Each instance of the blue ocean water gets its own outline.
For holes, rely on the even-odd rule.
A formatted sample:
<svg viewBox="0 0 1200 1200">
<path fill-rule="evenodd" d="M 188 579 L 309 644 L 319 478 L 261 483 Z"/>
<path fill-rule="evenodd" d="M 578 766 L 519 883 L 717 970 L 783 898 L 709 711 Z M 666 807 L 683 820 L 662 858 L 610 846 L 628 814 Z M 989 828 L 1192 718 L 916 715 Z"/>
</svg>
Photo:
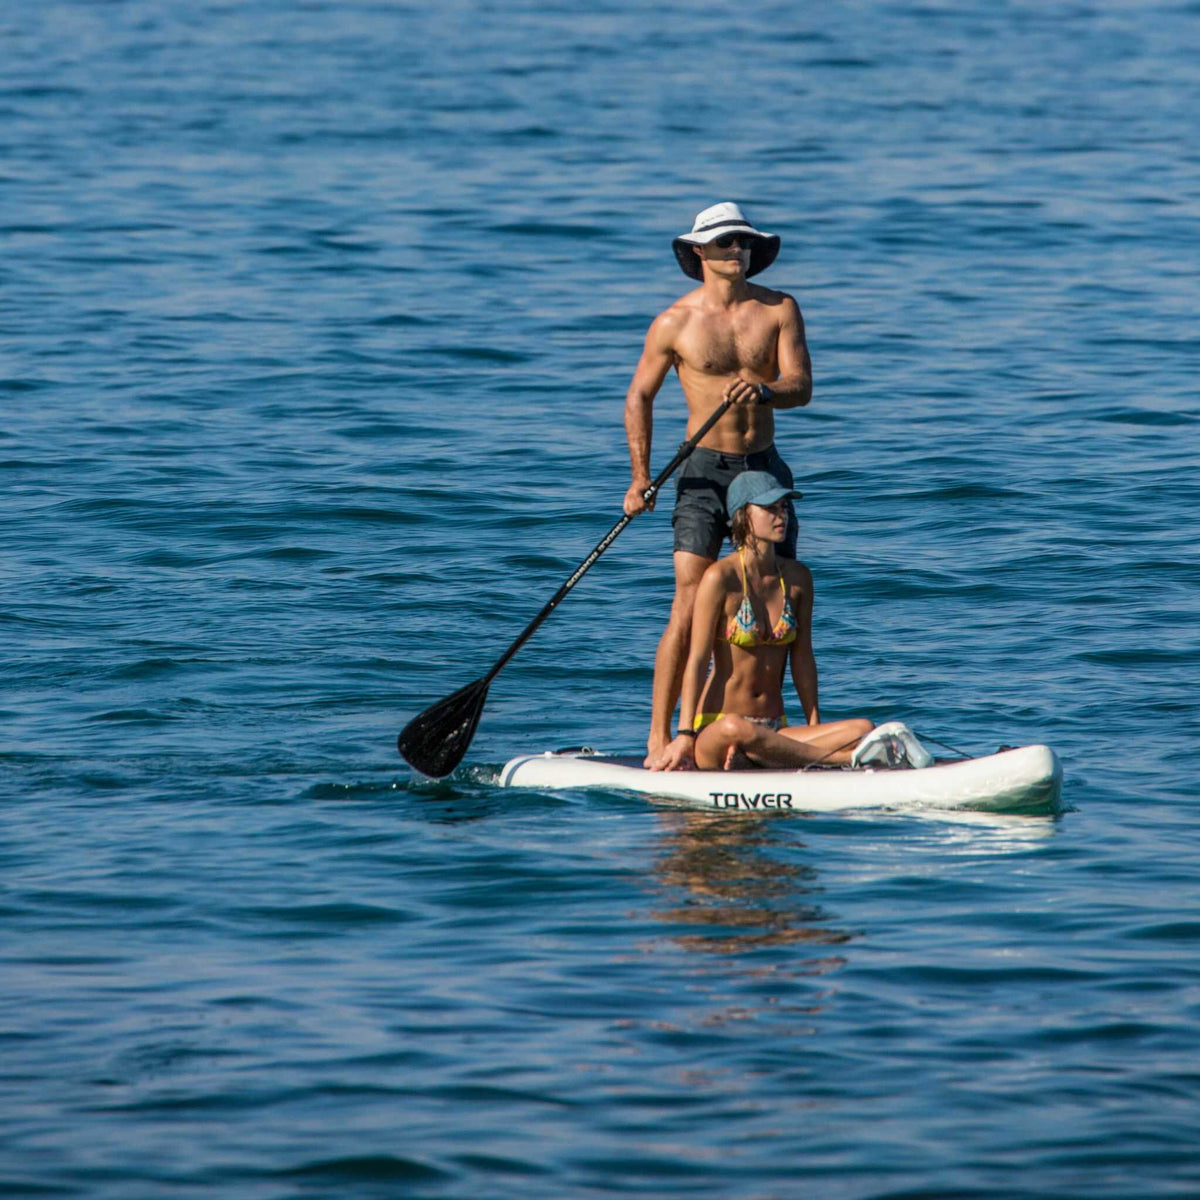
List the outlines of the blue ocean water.
<svg viewBox="0 0 1200 1200">
<path fill-rule="evenodd" d="M 0 1191 L 12 1196 L 463 1197 L 1169 1197 L 1199 1192 L 1200 935 L 1197 507 L 1200 7 L 1189 2 L 739 4 L 495 2 L 48 0 L 0 6 L 0 522 Z M 495 768 L 515 753 L 581 743 L 636 750 L 646 735 L 652 656 L 670 601 L 669 505 L 633 524 L 496 681 L 466 764 L 442 784 L 413 778 L 395 753 L 395 733 L 416 712 L 484 671 L 617 518 L 628 478 L 621 403 L 648 322 L 686 286 L 668 246 L 700 207 L 728 197 L 784 241 L 767 281 L 800 300 L 814 360 L 814 403 L 779 420 L 779 441 L 804 490 L 800 552 L 815 574 L 823 714 L 895 718 L 968 751 L 1045 740 L 1065 763 L 1064 813 L 983 821 L 902 814 L 718 819 L 599 791 L 552 795 L 496 789 Z M 673 380 L 657 401 L 654 461 L 665 462 L 682 433 L 682 399 Z"/>
</svg>

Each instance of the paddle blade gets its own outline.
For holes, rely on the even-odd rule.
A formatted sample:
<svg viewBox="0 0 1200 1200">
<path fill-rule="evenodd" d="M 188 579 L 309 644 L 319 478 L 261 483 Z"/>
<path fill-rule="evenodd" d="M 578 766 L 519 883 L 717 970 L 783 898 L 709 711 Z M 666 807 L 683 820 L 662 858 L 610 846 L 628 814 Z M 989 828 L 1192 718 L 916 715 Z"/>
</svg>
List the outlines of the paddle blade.
<svg viewBox="0 0 1200 1200">
<path fill-rule="evenodd" d="M 398 751 L 414 769 L 425 775 L 438 778 L 448 775 L 460 763 L 472 740 L 487 697 L 488 683 L 481 678 L 434 704 L 412 719 L 399 734 Z"/>
</svg>

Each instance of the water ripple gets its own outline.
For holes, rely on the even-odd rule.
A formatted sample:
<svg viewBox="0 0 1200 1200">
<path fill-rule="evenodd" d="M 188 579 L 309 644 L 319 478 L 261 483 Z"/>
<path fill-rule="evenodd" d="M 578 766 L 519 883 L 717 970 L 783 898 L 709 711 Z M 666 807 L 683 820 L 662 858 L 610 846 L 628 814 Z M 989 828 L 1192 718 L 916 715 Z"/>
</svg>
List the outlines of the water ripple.
<svg viewBox="0 0 1200 1200">
<path fill-rule="evenodd" d="M 814 14 L 768 0 L 747 6 L 531 3 L 183 5 L 140 0 L 120 6 L 9 6 L 0 129 L 5 196 L 0 334 L 3 682 L 0 1192 L 142 1200 L 168 1195 L 597 1195 L 1162 1197 L 1194 1194 L 1196 824 L 1195 396 L 1196 6 L 851 5 Z M 823 715 L 902 716 L 923 734 L 976 753 L 1019 741 L 1050 741 L 1066 763 L 1063 811 L 719 819 L 604 790 L 535 794 L 494 786 L 509 755 L 561 745 L 635 751 L 645 740 L 654 652 L 670 601 L 669 506 L 632 524 L 494 683 L 467 762 L 445 782 L 412 777 L 394 753 L 397 728 L 422 707 L 483 673 L 617 519 L 629 472 L 621 406 L 650 319 L 686 287 L 669 245 L 702 205 L 728 194 L 783 240 L 767 282 L 799 297 L 815 364 L 813 405 L 778 417 L 779 442 L 802 484 L 802 553 L 814 572 Z M 669 377 L 655 409 L 655 463 L 683 434 L 678 382 Z"/>
</svg>

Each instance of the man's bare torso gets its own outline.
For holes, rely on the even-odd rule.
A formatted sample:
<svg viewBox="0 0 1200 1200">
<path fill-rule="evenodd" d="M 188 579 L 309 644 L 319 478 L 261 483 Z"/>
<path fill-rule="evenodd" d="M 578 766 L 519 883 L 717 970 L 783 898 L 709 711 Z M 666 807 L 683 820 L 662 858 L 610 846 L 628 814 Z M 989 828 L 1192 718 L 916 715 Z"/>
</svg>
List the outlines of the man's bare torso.
<svg viewBox="0 0 1200 1200">
<path fill-rule="evenodd" d="M 749 285 L 749 298 L 727 309 L 708 304 L 701 288 L 683 296 L 663 314 L 669 323 L 674 364 L 688 405 L 689 415 L 687 432 L 690 437 L 721 401 L 728 382 L 742 375 L 765 382 L 778 376 L 778 344 L 783 294 L 757 285 Z M 739 404 L 729 411 L 700 443 L 707 448 L 740 456 L 767 448 L 774 440 L 774 415 L 771 407 Z"/>
</svg>

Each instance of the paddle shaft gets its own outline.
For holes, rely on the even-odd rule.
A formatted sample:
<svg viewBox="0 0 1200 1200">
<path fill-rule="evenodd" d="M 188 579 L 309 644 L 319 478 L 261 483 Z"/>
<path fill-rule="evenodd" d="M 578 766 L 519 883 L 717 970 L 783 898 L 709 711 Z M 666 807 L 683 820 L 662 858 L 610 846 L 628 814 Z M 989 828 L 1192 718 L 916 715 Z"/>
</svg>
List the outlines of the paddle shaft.
<svg viewBox="0 0 1200 1200">
<path fill-rule="evenodd" d="M 542 609 L 508 648 L 480 683 L 486 686 L 510 660 L 634 518 L 625 513 L 600 541 L 575 571 L 560 587 Z M 690 456 L 701 440 L 734 403 L 733 399 L 725 399 L 713 412 L 692 437 L 683 442 L 674 456 L 642 494 L 646 502 L 652 501 L 663 485 L 686 458 Z"/>
</svg>

